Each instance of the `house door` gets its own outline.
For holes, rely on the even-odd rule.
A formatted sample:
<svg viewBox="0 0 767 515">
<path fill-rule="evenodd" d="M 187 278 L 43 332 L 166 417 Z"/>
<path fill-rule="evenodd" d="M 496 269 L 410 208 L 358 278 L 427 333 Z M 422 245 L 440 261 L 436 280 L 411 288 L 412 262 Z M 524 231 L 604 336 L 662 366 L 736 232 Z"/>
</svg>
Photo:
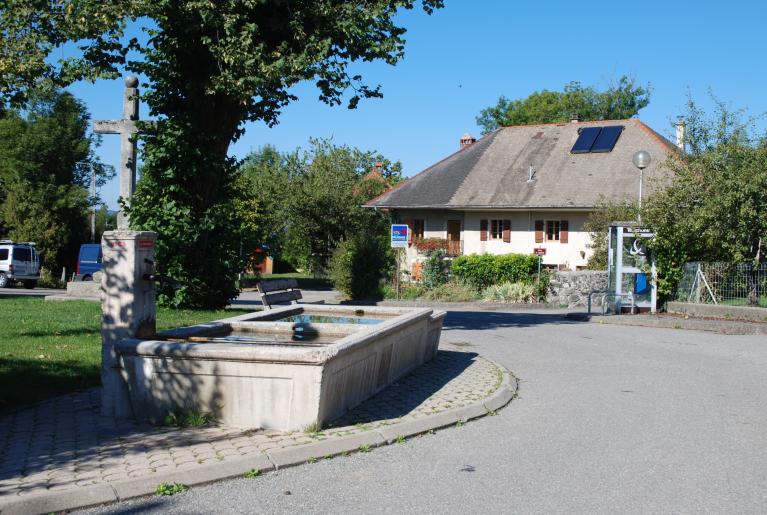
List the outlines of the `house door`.
<svg viewBox="0 0 767 515">
<path fill-rule="evenodd" d="M 447 254 L 453 256 L 461 255 L 461 224 L 460 220 L 447 220 Z"/>
</svg>

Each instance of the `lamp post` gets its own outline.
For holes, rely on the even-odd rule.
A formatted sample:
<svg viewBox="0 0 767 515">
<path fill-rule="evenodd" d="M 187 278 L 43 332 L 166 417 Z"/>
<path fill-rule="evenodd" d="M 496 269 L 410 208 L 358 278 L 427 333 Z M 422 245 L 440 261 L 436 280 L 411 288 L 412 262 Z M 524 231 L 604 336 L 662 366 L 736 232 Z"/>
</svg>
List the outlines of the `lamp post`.
<svg viewBox="0 0 767 515">
<path fill-rule="evenodd" d="M 642 193 L 643 177 L 643 170 L 651 163 L 651 158 L 650 153 L 644 150 L 641 150 L 634 153 L 632 160 L 634 165 L 638 168 L 640 172 L 639 191 L 639 199 L 638 220 L 641 224 Z"/>
</svg>

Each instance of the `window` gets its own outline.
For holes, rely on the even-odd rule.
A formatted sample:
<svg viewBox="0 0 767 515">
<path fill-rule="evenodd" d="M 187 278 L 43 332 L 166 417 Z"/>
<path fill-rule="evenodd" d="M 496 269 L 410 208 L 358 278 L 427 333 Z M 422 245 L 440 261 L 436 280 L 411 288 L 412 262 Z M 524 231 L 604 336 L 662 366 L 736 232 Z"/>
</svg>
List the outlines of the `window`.
<svg viewBox="0 0 767 515">
<path fill-rule="evenodd" d="M 482 219 L 480 222 L 480 241 L 495 240 L 501 240 L 506 243 L 510 243 L 511 225 L 511 220 L 497 220 L 499 219 L 492 220 Z"/>
<path fill-rule="evenodd" d="M 0 249 L 0 260 L 7 260 L 9 255 L 9 250 L 7 249 Z"/>
<path fill-rule="evenodd" d="M 414 219 L 413 222 L 412 233 L 412 237 L 416 239 L 424 239 L 424 232 L 425 224 L 423 219 Z"/>
<path fill-rule="evenodd" d="M 548 220 L 546 223 L 546 241 L 560 241 L 560 222 L 556 221 Z"/>
<path fill-rule="evenodd" d="M 568 243 L 569 239 L 569 220 L 548 220 L 544 222 L 544 220 L 535 220 L 535 243 L 542 243 L 545 241 L 558 241 L 564 244 Z"/>
<path fill-rule="evenodd" d="M 13 256 L 14 260 L 23 261 L 32 261 L 31 252 L 29 248 L 15 247 L 13 252 Z"/>
<path fill-rule="evenodd" d="M 490 227 L 490 239 L 502 239 L 503 233 L 503 224 L 502 220 L 491 220 Z"/>
</svg>

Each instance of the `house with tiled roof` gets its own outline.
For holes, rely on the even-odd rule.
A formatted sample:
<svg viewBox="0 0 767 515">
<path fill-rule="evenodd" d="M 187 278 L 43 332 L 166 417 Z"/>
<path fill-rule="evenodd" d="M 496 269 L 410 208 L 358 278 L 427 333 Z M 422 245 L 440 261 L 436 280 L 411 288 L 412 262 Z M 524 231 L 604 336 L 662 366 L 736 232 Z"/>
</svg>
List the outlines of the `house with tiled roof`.
<svg viewBox="0 0 767 515">
<path fill-rule="evenodd" d="M 641 174 L 631 161 L 635 152 L 642 149 L 650 153 L 652 163 L 643 170 L 644 197 L 662 184 L 663 164 L 669 154 L 678 151 L 683 137 L 682 127 L 677 132 L 677 144 L 673 143 L 635 118 L 622 120 L 560 123 L 553 124 L 503 127 L 477 140 L 467 135 L 461 138 L 458 151 L 369 202 L 366 207 L 392 210 L 396 218 L 410 227 L 412 244 L 407 251 L 408 266 L 415 268 L 424 257 L 418 250 L 417 240 L 428 238 L 444 238 L 450 255 L 470 254 L 543 253 L 543 265 L 574 271 L 585 266 L 590 254 L 590 237 L 583 227 L 589 215 L 604 201 L 637 201 Z"/>
</svg>

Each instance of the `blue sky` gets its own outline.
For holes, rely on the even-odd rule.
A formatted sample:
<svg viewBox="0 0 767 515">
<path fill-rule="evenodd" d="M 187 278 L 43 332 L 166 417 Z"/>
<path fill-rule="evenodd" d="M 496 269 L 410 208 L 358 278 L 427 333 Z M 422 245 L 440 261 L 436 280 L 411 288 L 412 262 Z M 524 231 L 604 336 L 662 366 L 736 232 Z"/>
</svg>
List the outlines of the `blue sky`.
<svg viewBox="0 0 767 515">
<path fill-rule="evenodd" d="M 398 21 L 408 29 L 405 59 L 395 67 L 374 63 L 358 67 L 370 84 L 381 83 L 384 98 L 362 101 L 356 110 L 322 105 L 313 86 L 300 84 L 294 91 L 300 99 L 285 109 L 278 125 L 272 129 L 260 123 L 247 124 L 245 134 L 230 150 L 239 158 L 267 143 L 285 151 L 307 146 L 309 137 L 332 137 L 334 142 L 382 152 L 390 159 L 401 161 L 408 177 L 457 150 L 459 137 L 467 131 L 477 136 L 481 133 L 474 120 L 480 110 L 496 102 L 500 95 L 518 99 L 540 89 L 561 89 L 565 83 L 575 80 L 602 88 L 626 73 L 652 86 L 651 103 L 638 116 L 657 131 L 670 136 L 672 119 L 682 113 L 688 92 L 704 107 L 710 108 L 709 91 L 736 108 L 746 108 L 752 116 L 767 112 L 767 73 L 763 65 L 765 52 L 764 23 L 767 18 L 767 1 L 665 1 L 623 2 L 619 0 L 520 2 L 497 0 L 445 0 L 446 7 L 430 16 L 419 10 L 402 12 Z M 94 119 L 117 118 L 121 113 L 122 80 L 73 85 L 69 90 L 84 100 Z M 109 164 L 119 164 L 119 137 L 106 135 L 97 153 Z M 116 179 L 101 189 L 101 196 L 112 209 L 117 205 L 118 187 Z"/>
</svg>

